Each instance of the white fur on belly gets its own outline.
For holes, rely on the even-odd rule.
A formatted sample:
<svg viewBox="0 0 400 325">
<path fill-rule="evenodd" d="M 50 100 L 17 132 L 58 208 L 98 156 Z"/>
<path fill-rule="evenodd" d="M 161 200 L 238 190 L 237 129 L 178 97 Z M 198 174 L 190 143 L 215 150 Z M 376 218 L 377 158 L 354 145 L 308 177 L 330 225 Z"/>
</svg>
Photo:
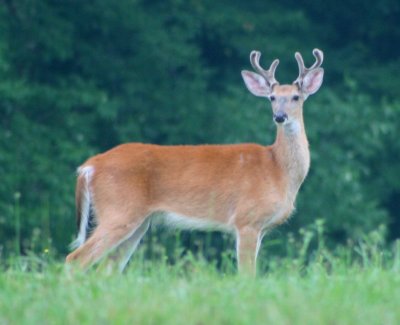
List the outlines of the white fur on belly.
<svg viewBox="0 0 400 325">
<path fill-rule="evenodd" d="M 234 232 L 234 226 L 217 222 L 212 220 L 208 220 L 203 218 L 189 217 L 181 215 L 171 212 L 160 212 L 151 217 L 154 224 L 160 224 L 175 228 L 193 230 L 191 229 L 208 230 L 218 230 L 228 232 Z"/>
</svg>

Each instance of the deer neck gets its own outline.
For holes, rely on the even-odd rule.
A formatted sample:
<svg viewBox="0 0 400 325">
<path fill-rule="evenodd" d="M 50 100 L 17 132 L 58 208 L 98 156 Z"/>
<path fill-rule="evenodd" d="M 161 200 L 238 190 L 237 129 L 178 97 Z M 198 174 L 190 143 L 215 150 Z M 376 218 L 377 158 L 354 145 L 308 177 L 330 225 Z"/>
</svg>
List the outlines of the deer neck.
<svg viewBox="0 0 400 325">
<path fill-rule="evenodd" d="M 310 155 L 307 137 L 305 131 L 303 119 L 301 118 L 284 125 L 279 125 L 277 128 L 277 133 L 276 140 L 272 147 L 273 152 L 280 167 L 287 176 L 287 183 L 289 187 L 289 191 L 295 196 L 300 186 L 306 177 L 310 164 Z"/>
</svg>

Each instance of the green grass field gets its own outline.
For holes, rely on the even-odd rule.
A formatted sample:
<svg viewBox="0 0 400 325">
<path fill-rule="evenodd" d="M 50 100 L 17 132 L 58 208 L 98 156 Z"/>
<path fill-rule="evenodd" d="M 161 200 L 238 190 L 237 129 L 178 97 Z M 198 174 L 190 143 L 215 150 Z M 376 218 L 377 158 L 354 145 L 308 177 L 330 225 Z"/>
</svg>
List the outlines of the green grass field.
<svg viewBox="0 0 400 325">
<path fill-rule="evenodd" d="M 317 252 L 305 262 L 300 256 L 281 258 L 274 257 L 267 263 L 262 255 L 264 270 L 254 279 L 235 273 L 232 268 L 220 271 L 200 258 L 187 256 L 174 265 L 158 261 L 147 261 L 139 257 L 135 258 L 124 274 L 110 274 L 97 270 L 92 270 L 86 273 L 72 272 L 64 267 L 62 263 L 45 260 L 38 257 L 16 258 L 3 264 L 0 276 L 0 324 L 353 324 L 400 324 L 400 246 L 398 242 L 393 249 L 384 251 L 363 245 L 338 251 L 334 254 L 325 250 Z"/>
</svg>

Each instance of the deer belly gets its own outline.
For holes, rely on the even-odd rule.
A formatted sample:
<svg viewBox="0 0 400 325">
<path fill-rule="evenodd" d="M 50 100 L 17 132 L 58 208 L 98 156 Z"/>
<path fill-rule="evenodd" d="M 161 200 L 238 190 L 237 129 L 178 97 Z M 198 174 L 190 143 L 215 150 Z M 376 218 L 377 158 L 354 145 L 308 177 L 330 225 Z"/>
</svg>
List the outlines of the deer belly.
<svg viewBox="0 0 400 325">
<path fill-rule="evenodd" d="M 211 220 L 203 217 L 199 217 L 187 216 L 168 211 L 166 212 L 159 212 L 152 216 L 152 222 L 157 225 L 159 224 L 174 228 L 192 230 L 190 229 L 209 230 L 218 230 L 228 232 L 234 231 L 233 227 L 227 224 L 222 223 L 215 220 Z"/>
</svg>

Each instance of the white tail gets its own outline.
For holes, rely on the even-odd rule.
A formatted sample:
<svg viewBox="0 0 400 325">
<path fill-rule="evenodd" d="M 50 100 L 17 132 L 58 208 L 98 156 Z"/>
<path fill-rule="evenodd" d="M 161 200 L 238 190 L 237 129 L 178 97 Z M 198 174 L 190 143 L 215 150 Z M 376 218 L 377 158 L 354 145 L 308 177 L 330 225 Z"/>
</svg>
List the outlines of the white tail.
<svg viewBox="0 0 400 325">
<path fill-rule="evenodd" d="M 79 247 L 67 257 L 67 262 L 76 261 L 84 268 L 96 262 L 108 252 L 110 260 L 116 260 L 122 270 L 133 253 L 152 220 L 159 217 L 174 225 L 186 228 L 212 228 L 232 232 L 237 237 L 237 254 L 239 269 L 255 273 L 257 255 L 263 235 L 266 230 L 285 221 L 293 211 L 296 195 L 309 170 L 310 158 L 304 125 L 302 108 L 304 100 L 319 89 L 323 79 L 322 52 L 314 49 L 316 63 L 307 70 L 299 53 L 295 55 L 299 68 L 299 76 L 292 85 L 279 85 L 274 76 L 279 61 L 275 60 L 268 71 L 259 65 L 260 53 L 253 50 L 250 56 L 251 64 L 258 73 L 241 71 L 247 88 L 256 96 L 266 97 L 271 101 L 274 120 L 278 126 L 275 144 L 267 147 L 255 144 L 183 146 L 163 146 L 135 143 L 121 145 L 87 160 L 80 168 L 76 192 L 79 233 L 76 243 Z M 92 210 L 96 225 L 94 232 L 88 235 L 88 228 L 90 212 Z"/>
</svg>

